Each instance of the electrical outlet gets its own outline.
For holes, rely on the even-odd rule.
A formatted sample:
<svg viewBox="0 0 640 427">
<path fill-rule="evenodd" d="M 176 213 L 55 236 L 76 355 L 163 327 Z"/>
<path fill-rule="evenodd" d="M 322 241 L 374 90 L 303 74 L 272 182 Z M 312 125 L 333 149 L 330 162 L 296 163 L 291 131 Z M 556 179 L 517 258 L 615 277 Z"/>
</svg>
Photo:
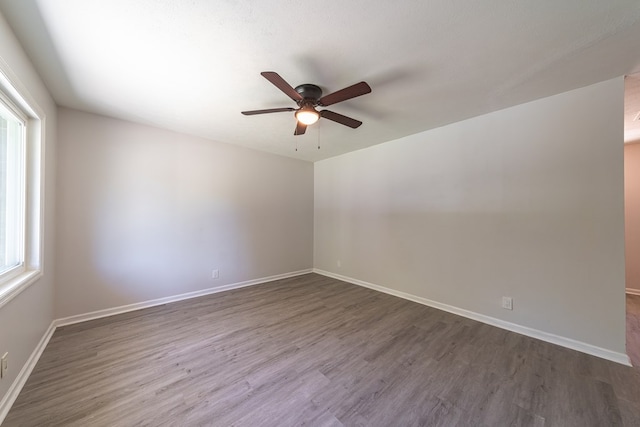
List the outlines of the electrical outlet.
<svg viewBox="0 0 640 427">
<path fill-rule="evenodd" d="M 341 261 L 339 260 L 337 260 L 337 267 L 340 268 L 341 266 Z"/>
<path fill-rule="evenodd" d="M 513 310 L 513 299 L 510 297 L 502 297 L 502 308 L 509 310 Z"/>
<path fill-rule="evenodd" d="M 218 279 L 219 277 L 219 270 L 217 269 L 213 269 L 212 272 L 212 279 Z"/>
<path fill-rule="evenodd" d="M 0 378 L 2 378 L 7 375 L 6 374 L 8 367 L 8 352 L 5 352 L 1 359 L 0 360 Z"/>
</svg>

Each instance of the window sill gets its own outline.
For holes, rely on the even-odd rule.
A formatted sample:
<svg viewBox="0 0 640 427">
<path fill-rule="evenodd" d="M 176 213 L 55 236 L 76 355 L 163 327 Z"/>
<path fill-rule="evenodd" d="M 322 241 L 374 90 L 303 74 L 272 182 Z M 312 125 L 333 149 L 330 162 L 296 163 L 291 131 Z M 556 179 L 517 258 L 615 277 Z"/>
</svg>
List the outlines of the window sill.
<svg viewBox="0 0 640 427">
<path fill-rule="evenodd" d="M 11 300 L 18 295 L 29 286 L 41 277 L 43 276 L 40 270 L 31 270 L 30 271 L 26 271 L 11 279 L 4 283 L 0 284 L 0 308 L 7 304 Z"/>
</svg>

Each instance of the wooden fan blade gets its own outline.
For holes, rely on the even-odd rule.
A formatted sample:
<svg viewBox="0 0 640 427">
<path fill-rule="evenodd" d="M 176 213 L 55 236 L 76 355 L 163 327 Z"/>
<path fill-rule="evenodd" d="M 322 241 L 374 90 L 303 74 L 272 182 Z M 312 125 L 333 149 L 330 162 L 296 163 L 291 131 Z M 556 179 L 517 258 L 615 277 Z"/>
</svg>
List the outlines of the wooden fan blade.
<svg viewBox="0 0 640 427">
<path fill-rule="evenodd" d="M 318 100 L 318 105 L 323 106 L 328 106 L 340 102 L 372 92 L 371 91 L 371 87 L 364 81 L 335 92 L 334 92 L 323 97 Z"/>
<path fill-rule="evenodd" d="M 338 123 L 355 129 L 362 125 L 362 122 L 346 116 L 327 110 L 320 111 L 320 116 Z"/>
<path fill-rule="evenodd" d="M 303 99 L 301 95 L 290 85 L 280 76 L 275 72 L 271 71 L 267 71 L 260 74 L 264 77 L 293 100 L 297 102 Z"/>
<path fill-rule="evenodd" d="M 295 108 L 287 107 L 283 108 L 279 108 L 269 109 L 256 110 L 246 111 L 240 112 L 244 115 L 253 115 L 269 113 L 282 112 L 291 111 L 295 111 Z"/>
<path fill-rule="evenodd" d="M 294 135 L 303 135 L 306 131 L 307 125 L 304 124 L 298 121 L 295 128 Z"/>
</svg>

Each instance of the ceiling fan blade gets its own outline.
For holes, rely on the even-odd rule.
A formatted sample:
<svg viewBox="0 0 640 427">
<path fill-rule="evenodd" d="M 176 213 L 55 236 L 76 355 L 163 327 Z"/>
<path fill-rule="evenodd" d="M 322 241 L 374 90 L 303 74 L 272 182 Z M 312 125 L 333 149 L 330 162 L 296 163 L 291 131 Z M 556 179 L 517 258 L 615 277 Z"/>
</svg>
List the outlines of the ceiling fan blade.
<svg viewBox="0 0 640 427">
<path fill-rule="evenodd" d="M 278 108 L 268 109 L 256 110 L 246 111 L 240 112 L 244 115 L 253 115 L 269 113 L 282 112 L 291 111 L 295 111 L 295 108 L 287 107 L 283 108 Z"/>
<path fill-rule="evenodd" d="M 294 135 L 303 135 L 306 131 L 307 125 L 304 124 L 298 121 L 297 122 L 296 127 L 294 133 Z"/>
<path fill-rule="evenodd" d="M 327 110 L 320 111 L 320 116 L 324 118 L 328 119 L 341 124 L 355 129 L 362 125 L 362 122 L 346 116 Z"/>
<path fill-rule="evenodd" d="M 350 99 L 356 97 L 367 94 L 371 92 L 371 87 L 364 81 L 335 92 L 334 92 L 323 97 L 318 100 L 318 105 L 323 106 L 327 106 Z"/>
<path fill-rule="evenodd" d="M 293 100 L 297 102 L 303 99 L 301 95 L 289 84 L 279 75 L 275 72 L 271 71 L 267 71 L 260 74 L 264 77 Z"/>
</svg>

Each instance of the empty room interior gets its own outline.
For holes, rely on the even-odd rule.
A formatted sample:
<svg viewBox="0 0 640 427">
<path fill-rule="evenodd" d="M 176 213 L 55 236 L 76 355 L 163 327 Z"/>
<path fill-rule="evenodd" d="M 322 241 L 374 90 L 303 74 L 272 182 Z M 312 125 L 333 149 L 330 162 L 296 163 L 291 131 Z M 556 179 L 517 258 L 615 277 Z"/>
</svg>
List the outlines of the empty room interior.
<svg viewBox="0 0 640 427">
<path fill-rule="evenodd" d="M 640 426 L 640 1 L 565 0 L 558 2 L 349 1 L 0 0 L 0 425 L 13 426 Z"/>
</svg>

